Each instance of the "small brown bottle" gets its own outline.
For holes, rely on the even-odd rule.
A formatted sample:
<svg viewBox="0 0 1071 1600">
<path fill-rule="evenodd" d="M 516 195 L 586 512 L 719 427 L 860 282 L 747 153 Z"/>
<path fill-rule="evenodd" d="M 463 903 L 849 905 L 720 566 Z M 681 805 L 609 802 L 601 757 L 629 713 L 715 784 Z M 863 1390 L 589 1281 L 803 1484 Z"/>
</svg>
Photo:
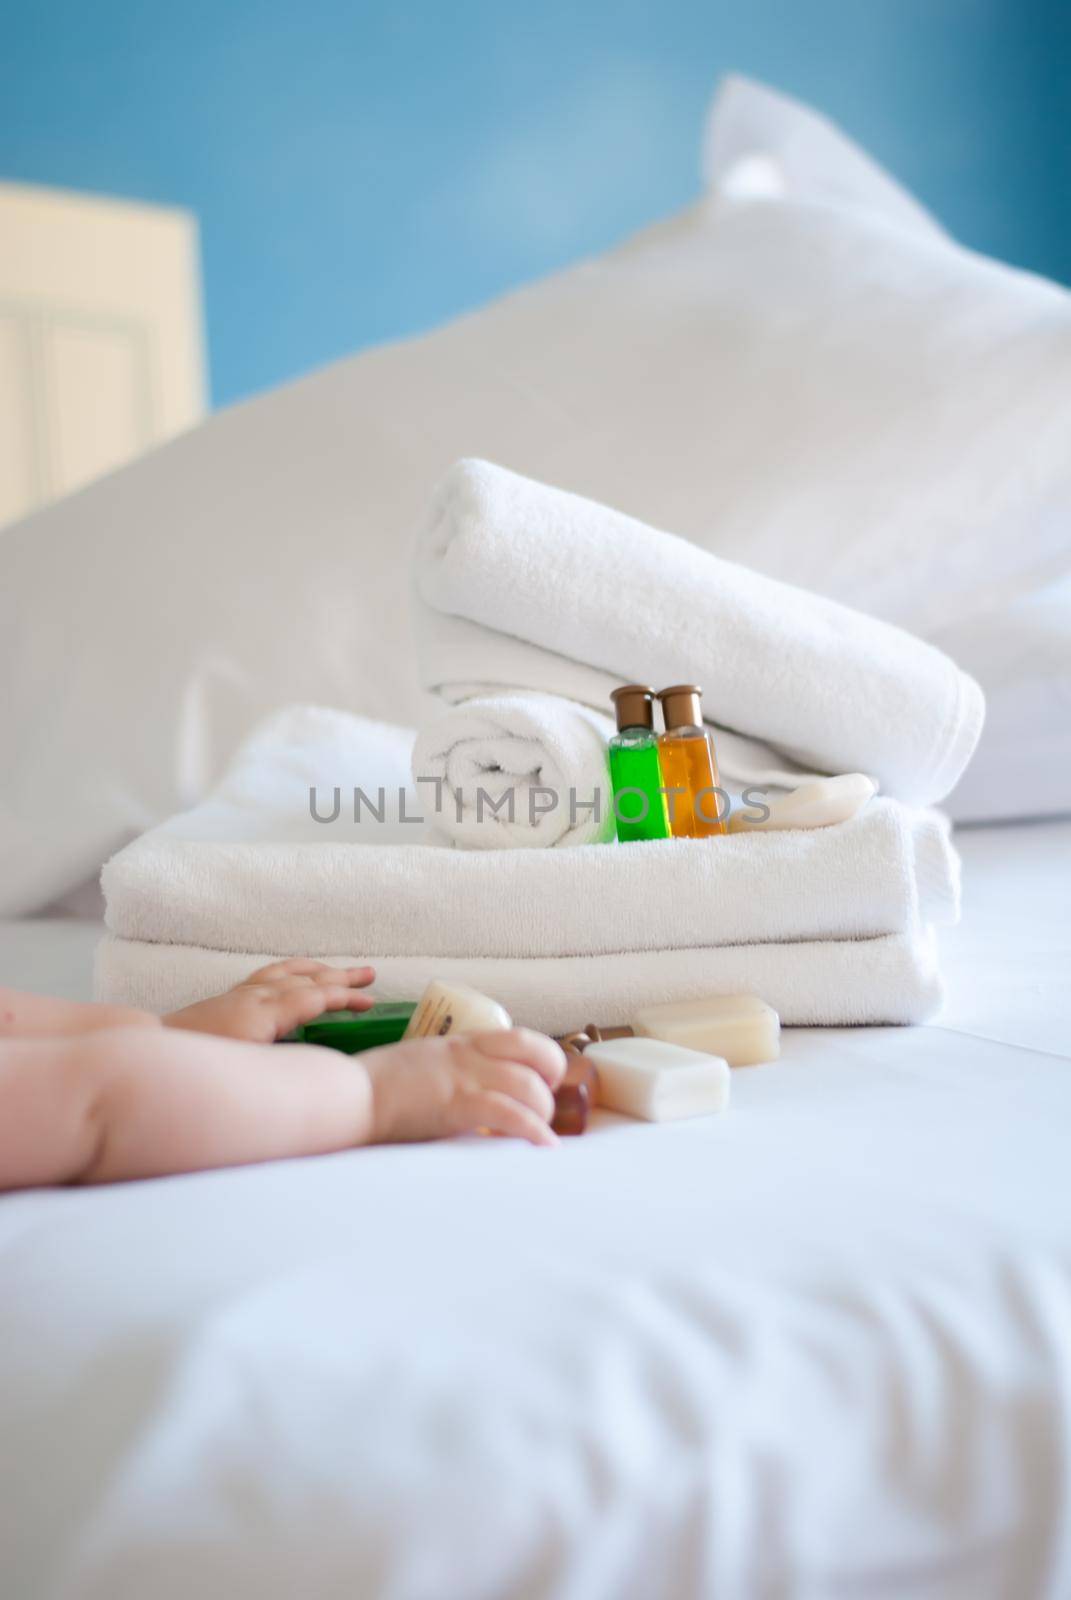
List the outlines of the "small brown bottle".
<svg viewBox="0 0 1071 1600">
<path fill-rule="evenodd" d="M 703 724 L 700 687 L 693 685 L 679 685 L 661 690 L 658 695 L 662 707 L 665 730 L 659 737 L 659 756 L 663 785 L 666 791 L 671 830 L 674 837 L 706 837 L 728 832 L 721 812 L 728 807 L 720 785 L 712 743 Z"/>
<path fill-rule="evenodd" d="M 560 1135 L 571 1136 L 583 1134 L 587 1126 L 589 1114 L 596 1104 L 597 1080 L 594 1065 L 584 1059 L 583 1050 L 590 1041 L 585 1033 L 577 1031 L 558 1039 L 567 1056 L 567 1071 L 555 1094 L 555 1110 L 551 1129 Z"/>
</svg>

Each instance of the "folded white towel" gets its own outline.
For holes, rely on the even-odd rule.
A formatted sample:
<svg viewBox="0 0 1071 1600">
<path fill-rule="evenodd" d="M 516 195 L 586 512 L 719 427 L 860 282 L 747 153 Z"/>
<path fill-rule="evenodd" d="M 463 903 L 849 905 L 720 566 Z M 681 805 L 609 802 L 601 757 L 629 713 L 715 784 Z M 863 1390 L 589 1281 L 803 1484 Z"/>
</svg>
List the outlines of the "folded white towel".
<svg viewBox="0 0 1071 1600">
<path fill-rule="evenodd" d="M 357 946 L 326 958 L 341 966 L 369 960 L 376 968 L 375 994 L 382 999 L 416 998 L 432 977 L 466 983 L 498 1000 L 518 1023 L 557 1035 L 592 1021 L 610 1026 L 627 1024 L 641 1005 L 726 993 L 756 992 L 769 1002 L 787 1025 L 911 1024 L 927 1020 L 939 1007 L 942 996 L 931 934 L 815 943 L 764 944 L 656 952 L 531 959 L 378 956 L 375 949 Z M 97 950 L 96 998 L 160 1012 L 175 1009 L 228 988 L 259 966 L 293 952 L 293 945 L 241 953 L 186 946 L 170 946 L 106 937 Z"/>
<path fill-rule="evenodd" d="M 452 469 L 438 490 L 416 560 L 417 638 L 423 684 L 448 701 L 514 689 L 554 692 L 605 710 L 610 686 L 625 679 L 665 685 L 694 679 L 704 687 L 708 718 L 742 738 L 717 741 L 723 773 L 739 782 L 771 782 L 770 771 L 829 773 L 860 771 L 875 776 L 883 792 L 914 804 L 931 804 L 949 792 L 964 769 L 979 736 L 985 703 L 978 686 L 939 651 L 898 629 L 811 593 L 780 583 L 578 496 L 542 485 L 485 462 L 463 460 Z"/>
<path fill-rule="evenodd" d="M 354 826 L 348 793 L 335 824 L 313 820 L 309 792 L 315 788 L 327 813 L 331 789 L 350 781 L 374 791 L 381 770 L 398 776 L 408 735 L 346 714 L 299 710 L 282 714 L 252 739 L 214 795 L 199 807 L 154 829 L 119 853 L 103 870 L 107 927 L 122 938 L 237 952 L 267 950 L 323 956 L 346 949 L 399 957 L 548 958 L 711 948 L 765 942 L 840 940 L 912 933 L 924 924 L 954 921 L 958 913 L 958 865 L 943 818 L 877 798 L 852 820 L 826 829 L 543 851 L 473 852 L 450 849 L 427 825 L 400 823 L 399 813 L 416 816 L 429 797 L 395 796 L 383 821 L 368 813 Z"/>
<path fill-rule="evenodd" d="M 615 727 L 612 719 L 585 706 L 547 694 L 480 696 L 444 711 L 420 730 L 413 750 L 412 771 L 417 785 L 432 783 L 431 793 L 439 797 L 435 822 L 454 843 L 482 849 L 579 845 L 615 837 L 607 759 L 607 742 Z"/>
</svg>

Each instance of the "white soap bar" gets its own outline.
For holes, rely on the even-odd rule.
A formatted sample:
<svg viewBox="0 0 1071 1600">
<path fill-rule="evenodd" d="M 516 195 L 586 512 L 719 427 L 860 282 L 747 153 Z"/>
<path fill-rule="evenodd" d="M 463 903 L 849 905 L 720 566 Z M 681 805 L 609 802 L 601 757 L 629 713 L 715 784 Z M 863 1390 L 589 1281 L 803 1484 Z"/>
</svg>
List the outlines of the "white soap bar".
<svg viewBox="0 0 1071 1600">
<path fill-rule="evenodd" d="M 848 820 L 859 812 L 878 789 L 874 780 L 863 774 L 855 773 L 815 780 L 804 784 L 787 794 L 764 800 L 763 804 L 769 808 L 769 816 L 761 820 L 756 819 L 751 806 L 732 814 L 729 821 L 729 832 L 734 833 L 820 828 Z"/>
<path fill-rule="evenodd" d="M 721 1112 L 729 1105 L 730 1071 L 726 1060 L 650 1038 L 627 1037 L 590 1044 L 584 1051 L 584 1058 L 594 1064 L 598 1081 L 598 1106 L 649 1121 L 665 1121 Z"/>
<path fill-rule="evenodd" d="M 635 1033 L 724 1058 L 734 1068 L 778 1059 L 780 1043 L 780 1024 L 777 1012 L 757 995 L 739 994 L 648 1006 L 637 1010 L 632 1022 Z"/>
</svg>

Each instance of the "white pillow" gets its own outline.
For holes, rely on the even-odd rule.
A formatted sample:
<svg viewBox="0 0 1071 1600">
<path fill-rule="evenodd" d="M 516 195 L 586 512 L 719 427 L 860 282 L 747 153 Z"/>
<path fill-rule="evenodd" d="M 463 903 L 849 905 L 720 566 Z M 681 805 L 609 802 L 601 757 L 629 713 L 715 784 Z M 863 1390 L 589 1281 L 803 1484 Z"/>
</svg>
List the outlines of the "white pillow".
<svg viewBox="0 0 1071 1600">
<path fill-rule="evenodd" d="M 604 256 L 517 293 L 428 337 L 361 355 L 229 412 L 0 536 L 0 752 L 0 915 L 32 910 L 87 877 L 123 839 L 199 796 L 255 721 L 282 704 L 311 700 L 402 723 L 417 715 L 407 604 L 409 541 L 434 481 L 458 455 L 480 456 L 601 500 L 748 562 L 923 630 L 963 618 L 1059 569 L 1065 560 L 1071 472 L 1067 419 L 1071 358 L 1071 298 L 1061 289 L 957 249 L 885 178 L 868 199 L 870 164 L 830 129 L 791 104 L 737 82 L 714 118 L 713 193 L 695 206 Z M 765 107 L 777 106 L 778 128 L 768 150 L 756 147 Z M 739 194 L 717 164 L 719 142 L 732 153 Z M 808 199 L 808 160 L 820 174 Z"/>
<path fill-rule="evenodd" d="M 982 739 L 965 774 L 943 806 L 958 823 L 1063 814 L 1071 810 L 1071 576 L 997 610 L 935 634 L 933 642 L 953 656 L 971 675 L 988 681 L 986 720 Z"/>
<path fill-rule="evenodd" d="M 733 74 L 723 79 L 709 110 L 703 153 L 703 172 L 708 188 L 728 198 L 749 199 L 774 198 L 829 204 L 858 213 L 872 213 L 924 238 L 948 239 L 940 224 L 915 199 L 825 117 L 798 102 L 754 81 Z"/>
<path fill-rule="evenodd" d="M 1029 444 L 1024 456 L 1000 465 L 1024 480 L 1022 521 L 1018 527 L 1009 520 L 1009 536 L 1033 543 L 1036 516 L 1045 524 L 1052 515 L 1065 558 L 1057 564 L 1066 576 L 1025 593 L 999 593 L 987 609 L 956 619 L 955 615 L 929 631 L 932 640 L 982 684 L 987 694 L 987 717 L 981 741 L 970 766 L 944 807 L 957 822 L 982 822 L 1071 812 L 1071 575 L 1071 507 L 1062 475 L 1029 483 L 1037 462 L 1044 472 L 1045 451 Z M 919 236 L 944 237 L 937 223 L 822 117 L 759 85 L 730 79 L 716 99 L 708 129 L 704 168 L 712 189 L 726 199 L 769 196 L 831 202 L 882 217 Z M 1058 449 L 1071 458 L 1071 386 L 1065 364 L 1057 375 L 1056 409 L 1052 421 Z M 1008 400 L 1019 404 L 1023 396 L 1013 391 Z"/>
</svg>

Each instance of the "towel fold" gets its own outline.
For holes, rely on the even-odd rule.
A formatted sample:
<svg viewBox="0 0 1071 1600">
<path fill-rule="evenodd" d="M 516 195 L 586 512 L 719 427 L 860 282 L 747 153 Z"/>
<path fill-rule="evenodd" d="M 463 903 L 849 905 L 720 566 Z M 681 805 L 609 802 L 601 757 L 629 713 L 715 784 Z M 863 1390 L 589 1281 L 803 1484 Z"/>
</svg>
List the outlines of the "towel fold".
<svg viewBox="0 0 1071 1600">
<path fill-rule="evenodd" d="M 103 871 L 107 927 L 124 938 L 236 951 L 279 948 L 318 957 L 349 948 L 396 956 L 540 958 L 703 948 L 745 944 L 866 938 L 911 932 L 926 923 L 949 924 L 958 916 L 958 863 L 941 819 L 932 812 L 911 812 L 892 801 L 874 800 L 855 819 L 826 829 L 729 836 L 724 839 L 655 841 L 602 850 L 467 852 L 428 846 L 331 842 L 326 826 L 315 839 L 183 839 L 160 827 L 121 851 Z"/>
<path fill-rule="evenodd" d="M 607 761 L 607 742 L 615 727 L 612 719 L 585 706 L 550 695 L 530 694 L 476 697 L 443 712 L 420 730 L 413 750 L 412 771 L 417 786 L 430 783 L 437 798 L 436 824 L 454 843 L 484 850 L 586 844 L 615 837 Z"/>
<path fill-rule="evenodd" d="M 165 1010 L 223 988 L 264 961 L 290 955 L 371 960 L 378 969 L 377 992 L 388 998 L 414 995 L 431 976 L 456 977 L 496 996 L 519 1020 L 556 1032 L 590 1019 L 622 1023 L 641 1002 L 752 988 L 777 1008 L 786 1023 L 913 1022 L 931 1014 L 939 1001 L 932 926 L 956 920 L 959 904 L 958 862 L 942 817 L 879 797 L 848 822 L 815 831 L 734 835 L 715 841 L 678 839 L 611 847 L 489 852 L 451 849 L 427 812 L 426 797 L 404 787 L 413 734 L 342 713 L 298 707 L 277 715 L 245 745 L 217 790 L 197 808 L 160 825 L 113 857 L 102 874 L 109 936 L 101 951 L 101 996 Z M 375 801 L 355 822 L 351 800 L 355 786 Z"/>
<path fill-rule="evenodd" d="M 448 702 L 519 689 L 556 694 L 605 710 L 609 689 L 624 679 L 662 684 L 695 680 L 704 687 L 707 716 L 719 731 L 718 753 L 723 775 L 736 783 L 793 782 L 806 775 L 861 771 L 874 776 L 884 793 L 916 805 L 932 804 L 949 792 L 966 766 L 981 731 L 984 703 L 979 686 L 935 648 L 894 627 L 811 593 L 777 582 L 608 508 L 481 461 L 461 461 L 451 469 L 437 492 L 415 564 L 418 654 L 424 686 Z"/>
<path fill-rule="evenodd" d="M 761 944 L 704 949 L 531 959 L 380 956 L 374 948 L 348 946 L 349 954 L 328 956 L 335 965 L 371 961 L 377 971 L 375 994 L 382 999 L 416 998 L 431 978 L 467 983 L 501 1002 L 518 1023 L 557 1035 L 594 1021 L 610 1026 L 627 1024 L 641 1005 L 727 993 L 756 992 L 776 1009 L 784 1025 L 908 1024 L 924 1021 L 939 1008 L 942 995 L 931 934 L 815 943 Z M 131 941 L 108 936 L 97 949 L 96 992 L 99 1000 L 161 1012 L 175 1009 L 224 990 L 256 968 L 293 951 L 292 944 L 246 953 Z"/>
<path fill-rule="evenodd" d="M 334 823 L 317 822 L 309 810 L 313 789 L 327 812 L 331 791 L 349 782 L 373 793 L 403 775 L 412 734 L 344 714 L 298 707 L 275 718 L 246 744 L 218 789 L 201 806 L 150 831 L 111 859 L 102 875 L 108 929 L 122 938 L 234 951 L 281 950 L 318 956 L 355 948 L 391 956 L 546 958 L 907 934 L 927 923 L 950 923 L 959 915 L 958 862 L 943 818 L 878 797 L 852 820 L 826 829 L 733 835 L 716 841 L 679 839 L 600 849 L 486 852 L 457 851 L 445 845 L 428 817 L 412 823 L 429 796 L 390 789 L 382 818 L 366 809 L 358 826 L 347 802 Z"/>
</svg>

